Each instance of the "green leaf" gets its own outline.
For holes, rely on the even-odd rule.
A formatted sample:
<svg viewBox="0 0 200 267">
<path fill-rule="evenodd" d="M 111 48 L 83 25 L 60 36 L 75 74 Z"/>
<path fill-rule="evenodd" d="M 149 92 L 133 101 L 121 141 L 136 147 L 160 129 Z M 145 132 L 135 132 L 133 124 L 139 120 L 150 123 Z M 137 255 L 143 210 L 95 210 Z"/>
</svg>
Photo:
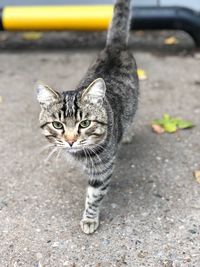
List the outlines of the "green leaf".
<svg viewBox="0 0 200 267">
<path fill-rule="evenodd" d="M 194 127 L 194 125 L 191 121 L 187 121 L 180 118 L 173 118 L 172 120 L 175 124 L 176 122 L 177 127 L 180 129 L 184 129 Z"/>
<path fill-rule="evenodd" d="M 181 120 L 183 121 L 179 121 L 177 124 L 177 125 L 179 129 L 184 129 L 191 128 L 195 126 L 191 121 L 187 121 Z"/>
<path fill-rule="evenodd" d="M 177 131 L 179 129 L 185 129 L 194 127 L 195 125 L 190 121 L 183 120 L 182 118 L 176 117 L 170 117 L 170 115 L 166 113 L 165 112 L 162 119 L 157 119 L 153 121 L 153 124 L 159 125 L 159 126 L 163 127 L 165 131 L 169 133 L 173 133 Z"/>
<path fill-rule="evenodd" d="M 164 129 L 165 131 L 169 133 L 173 133 L 177 131 L 177 127 L 175 123 L 171 122 L 167 122 L 166 124 L 165 122 Z"/>
<path fill-rule="evenodd" d="M 165 121 L 170 121 L 170 115 L 166 113 L 164 113 L 163 118 L 164 121 L 167 122 Z"/>
<path fill-rule="evenodd" d="M 163 126 L 167 123 L 170 122 L 170 116 L 166 113 L 164 114 L 162 119 L 157 119 L 152 122 L 155 124 L 159 124 L 157 125 Z"/>
</svg>

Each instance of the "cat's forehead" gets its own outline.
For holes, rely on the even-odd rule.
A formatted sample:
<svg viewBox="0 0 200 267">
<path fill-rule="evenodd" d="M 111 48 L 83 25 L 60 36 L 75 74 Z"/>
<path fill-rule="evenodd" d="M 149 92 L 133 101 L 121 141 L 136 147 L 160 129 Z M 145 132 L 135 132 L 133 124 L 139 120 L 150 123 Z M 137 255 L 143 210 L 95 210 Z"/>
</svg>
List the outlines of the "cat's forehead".
<svg viewBox="0 0 200 267">
<path fill-rule="evenodd" d="M 80 108 L 78 104 L 77 93 L 74 91 L 63 92 L 63 105 L 61 109 L 61 111 L 65 114 L 63 114 L 65 118 L 75 118 L 77 116 L 77 112 L 80 111 Z"/>
<path fill-rule="evenodd" d="M 63 92 L 61 105 L 58 106 L 57 113 L 58 119 L 64 122 L 67 122 L 68 125 L 72 125 L 81 120 L 83 116 L 83 110 L 85 110 L 81 106 L 78 99 L 78 95 L 76 91 L 66 91 L 68 92 Z"/>
<path fill-rule="evenodd" d="M 102 107 L 100 110 L 96 107 L 88 102 L 82 102 L 81 99 L 80 94 L 76 91 L 66 91 L 68 92 L 64 92 L 60 93 L 61 98 L 57 101 L 51 104 L 43 113 L 46 117 L 47 118 L 51 117 L 52 120 L 58 120 L 69 125 L 75 125 L 80 121 L 85 119 L 89 119 L 94 120 L 98 117 L 102 117 L 104 113 Z"/>
<path fill-rule="evenodd" d="M 90 103 L 82 102 L 80 97 L 77 93 L 76 91 L 68 91 L 63 93 L 63 102 L 60 111 L 63 112 L 64 118 L 71 120 L 76 119 L 74 120 L 79 120 L 83 118 L 83 117 L 87 117 L 93 115 L 95 115 L 96 111 L 96 110 L 93 105 L 88 104 Z"/>
</svg>

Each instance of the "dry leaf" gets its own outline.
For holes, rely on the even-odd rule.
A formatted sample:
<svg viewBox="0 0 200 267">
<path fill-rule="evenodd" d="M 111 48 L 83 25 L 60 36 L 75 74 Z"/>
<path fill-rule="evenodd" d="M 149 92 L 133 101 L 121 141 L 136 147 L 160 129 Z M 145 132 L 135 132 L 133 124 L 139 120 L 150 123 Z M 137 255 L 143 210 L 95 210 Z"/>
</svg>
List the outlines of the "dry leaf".
<svg viewBox="0 0 200 267">
<path fill-rule="evenodd" d="M 164 41 L 165 44 L 170 45 L 178 44 L 179 42 L 175 37 L 171 36 L 171 37 L 166 38 Z"/>
<path fill-rule="evenodd" d="M 196 170 L 198 171 L 194 171 L 194 177 L 195 177 L 197 182 L 200 183 L 200 170 Z"/>
<path fill-rule="evenodd" d="M 43 33 L 39 32 L 27 32 L 22 34 L 22 39 L 27 40 L 37 40 L 42 38 Z"/>
<path fill-rule="evenodd" d="M 139 80 L 146 80 L 147 79 L 147 75 L 145 71 L 142 69 L 137 69 L 137 72 Z"/>
<path fill-rule="evenodd" d="M 164 128 L 159 125 L 155 124 L 152 124 L 152 128 L 155 133 L 160 134 L 165 132 Z"/>
</svg>

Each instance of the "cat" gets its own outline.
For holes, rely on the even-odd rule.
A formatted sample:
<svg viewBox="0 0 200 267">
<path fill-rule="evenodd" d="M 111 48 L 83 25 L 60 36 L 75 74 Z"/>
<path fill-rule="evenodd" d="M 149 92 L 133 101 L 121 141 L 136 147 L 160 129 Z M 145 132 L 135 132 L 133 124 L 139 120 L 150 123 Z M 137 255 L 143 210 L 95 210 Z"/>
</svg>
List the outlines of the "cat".
<svg viewBox="0 0 200 267">
<path fill-rule="evenodd" d="M 93 233 L 99 227 L 99 209 L 103 199 L 107 192 L 113 171 L 118 148 L 123 136 L 131 125 L 137 108 L 139 88 L 136 63 L 132 55 L 127 48 L 130 20 L 130 4 L 131 0 L 116 0 L 113 18 L 108 30 L 106 45 L 96 60 L 88 70 L 85 76 L 74 91 L 57 92 L 45 84 L 38 84 L 37 89 L 37 98 L 41 107 L 41 112 L 39 118 L 40 124 L 44 135 L 56 148 L 64 150 L 81 163 L 88 176 L 88 185 L 85 204 L 85 208 L 82 219 L 80 223 L 82 231 L 87 234 Z"/>
</svg>

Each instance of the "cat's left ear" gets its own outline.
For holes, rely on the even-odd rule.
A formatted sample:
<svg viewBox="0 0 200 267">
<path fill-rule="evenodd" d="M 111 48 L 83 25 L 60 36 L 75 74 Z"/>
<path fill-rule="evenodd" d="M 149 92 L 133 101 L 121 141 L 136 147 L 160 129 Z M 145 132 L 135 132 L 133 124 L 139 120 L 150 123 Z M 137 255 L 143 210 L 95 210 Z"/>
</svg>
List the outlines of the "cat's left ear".
<svg viewBox="0 0 200 267">
<path fill-rule="evenodd" d="M 101 78 L 99 78 L 95 80 L 83 91 L 82 98 L 82 100 L 87 100 L 91 102 L 92 103 L 96 104 L 100 104 L 102 103 L 105 96 L 106 88 L 106 86 L 104 80 Z"/>
</svg>

